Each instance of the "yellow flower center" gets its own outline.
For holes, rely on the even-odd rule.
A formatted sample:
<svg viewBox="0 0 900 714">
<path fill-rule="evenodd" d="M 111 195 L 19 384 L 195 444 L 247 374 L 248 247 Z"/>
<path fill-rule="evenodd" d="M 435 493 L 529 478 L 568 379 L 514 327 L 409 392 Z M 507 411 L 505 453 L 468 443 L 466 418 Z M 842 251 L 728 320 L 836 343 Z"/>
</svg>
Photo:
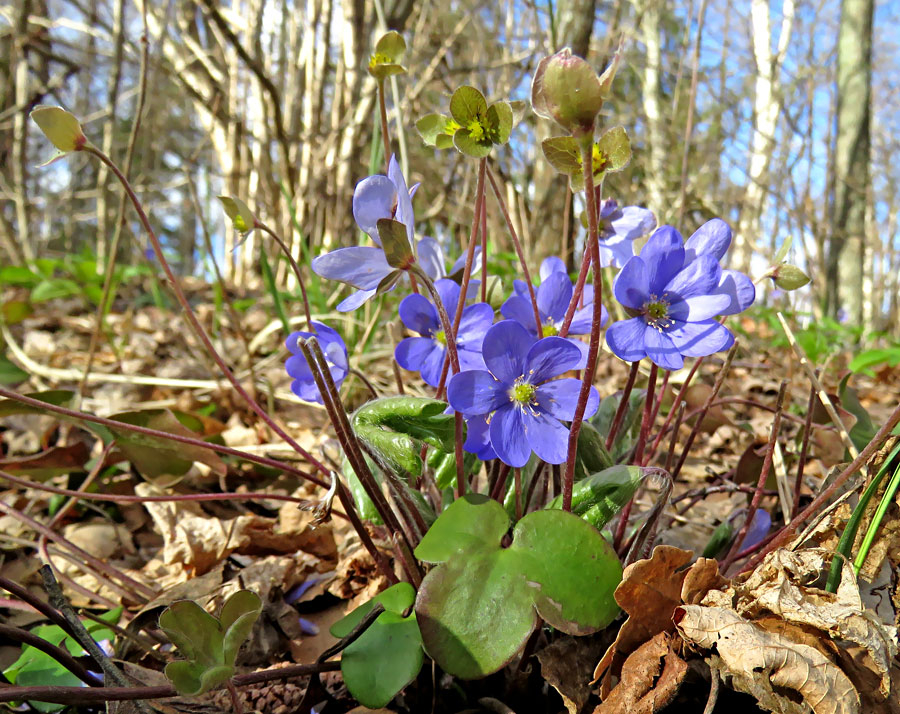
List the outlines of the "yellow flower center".
<svg viewBox="0 0 900 714">
<path fill-rule="evenodd" d="M 440 345 L 445 346 L 447 344 L 445 332 L 443 330 L 439 330 L 434 333 L 433 337 Z"/>
<path fill-rule="evenodd" d="M 549 323 L 543 325 L 542 330 L 542 337 L 557 336 L 559 333 L 559 329 L 551 320 L 547 322 Z"/>
<path fill-rule="evenodd" d="M 524 407 L 533 403 L 536 390 L 535 386 L 529 383 L 522 381 L 519 378 L 509 392 L 510 400 Z"/>
<path fill-rule="evenodd" d="M 379 65 L 388 64 L 392 64 L 392 59 L 388 56 L 382 53 L 374 53 L 371 57 L 369 63 L 369 67 L 373 68 Z"/>
</svg>

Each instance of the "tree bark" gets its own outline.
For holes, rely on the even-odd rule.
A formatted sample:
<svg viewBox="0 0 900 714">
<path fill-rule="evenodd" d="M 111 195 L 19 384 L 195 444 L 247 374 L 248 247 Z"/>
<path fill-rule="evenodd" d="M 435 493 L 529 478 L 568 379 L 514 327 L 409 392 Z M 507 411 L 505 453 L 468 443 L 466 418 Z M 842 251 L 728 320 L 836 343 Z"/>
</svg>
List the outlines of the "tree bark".
<svg viewBox="0 0 900 714">
<path fill-rule="evenodd" d="M 849 318 L 860 325 L 864 324 L 864 267 L 866 248 L 866 211 L 869 183 L 872 64 L 871 59 L 874 0 L 843 0 L 838 43 L 837 76 L 837 121 L 833 170 L 833 191 L 830 214 L 830 232 L 826 265 L 826 313 L 835 316 L 843 305 Z"/>
</svg>

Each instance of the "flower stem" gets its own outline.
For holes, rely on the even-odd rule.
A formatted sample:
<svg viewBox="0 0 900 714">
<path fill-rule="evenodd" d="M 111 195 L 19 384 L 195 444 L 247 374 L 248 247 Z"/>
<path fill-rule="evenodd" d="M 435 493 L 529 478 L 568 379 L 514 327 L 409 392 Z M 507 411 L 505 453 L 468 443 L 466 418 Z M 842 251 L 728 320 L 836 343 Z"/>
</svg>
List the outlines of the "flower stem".
<svg viewBox="0 0 900 714">
<path fill-rule="evenodd" d="M 594 294 L 592 323 L 586 369 L 584 371 L 578 400 L 570 429 L 565 473 L 563 483 L 563 510 L 571 511 L 571 506 L 578 438 L 591 389 L 598 356 L 602 314 L 602 301 L 603 285 L 597 232 L 598 218 L 596 195 L 594 191 L 592 153 L 592 136 L 586 135 L 580 139 L 587 202 L 588 220 L 588 233 L 587 246 L 593 266 Z"/>
<path fill-rule="evenodd" d="M 607 451 L 611 449 L 623 421 L 624 417 L 626 411 L 639 369 L 639 360 L 632 363 L 626 383 L 605 443 Z"/>
<path fill-rule="evenodd" d="M 696 359 L 692 367 L 675 397 L 669 412 L 660 431 L 655 438 L 646 457 L 648 462 L 654 457 L 666 432 L 667 432 L 675 415 L 675 411 L 684 398 L 693 378 L 702 364 L 705 358 L 701 357 Z"/>
<path fill-rule="evenodd" d="M 535 319 L 538 338 L 542 337 L 542 324 L 534 288 L 531 277 L 520 241 L 513 224 L 508 210 L 492 171 L 487 167 L 487 176 L 491 184 L 492 189 L 504 218 L 518 257 L 529 293 Z M 481 259 L 486 263 L 484 254 Z"/>
<path fill-rule="evenodd" d="M 487 228 L 486 201 L 483 201 L 480 216 L 481 250 L 482 273 L 480 290 L 482 302 L 487 302 L 488 263 L 487 262 L 488 251 L 487 246 Z"/>
<path fill-rule="evenodd" d="M 384 156 L 385 166 L 389 168 L 390 159 L 392 154 L 389 133 L 385 96 L 384 79 L 378 81 L 378 92 L 381 127 L 381 132 L 384 148 Z"/>
<path fill-rule="evenodd" d="M 639 436 L 634 455 L 633 462 L 640 466 L 642 462 L 644 449 L 646 444 L 652 420 L 652 414 L 654 413 L 655 391 L 658 372 L 658 367 L 655 363 L 651 363 L 650 372 Z"/>
<path fill-rule="evenodd" d="M 300 268 L 286 243 L 282 240 L 280 236 L 265 224 L 257 220 L 256 227 L 271 236 L 277 243 L 288 260 L 298 283 L 301 293 L 304 311 L 307 323 L 307 329 L 311 332 L 316 332 L 312 324 L 310 306 L 303 276 Z"/>
<path fill-rule="evenodd" d="M 564 337 L 567 335 L 576 310 L 582 298 L 584 286 L 586 282 L 587 274 L 591 261 L 591 255 L 586 245 L 578 276 L 574 287 L 572 297 L 568 306 L 559 332 L 559 336 Z"/>
<path fill-rule="evenodd" d="M 225 684 L 230 696 L 235 714 L 244 714 L 244 711 L 240 696 L 234 684 L 230 678 Z"/>
<path fill-rule="evenodd" d="M 810 388 L 810 392 L 804 425 L 803 437 L 800 454 L 798 459 L 797 474 L 795 480 L 794 497 L 791 514 L 791 518 L 795 518 L 799 511 L 800 499 L 803 478 L 812 428 L 812 418 L 816 395 L 816 389 L 815 384 L 811 384 Z"/>
<path fill-rule="evenodd" d="M 461 320 L 466 299 L 473 265 L 475 244 L 480 223 L 480 214 L 485 198 L 485 176 L 487 165 L 487 158 L 482 158 L 479 162 L 478 176 L 476 186 L 475 200 L 473 220 L 466 252 L 466 259 L 461 284 L 460 293 L 457 304 L 457 308 L 454 318 L 452 334 L 455 340 Z"/>
<path fill-rule="evenodd" d="M 788 381 L 782 379 L 776 402 L 776 410 L 771 429 L 763 463 L 754 495 L 751 500 L 744 523 L 729 552 L 721 565 L 721 572 L 725 573 L 733 562 L 740 551 L 758 508 L 773 460 L 774 451 L 781 425 L 781 418 Z"/>
<path fill-rule="evenodd" d="M 276 423 L 267 413 L 248 393 L 236 378 L 224 360 L 215 348 L 196 316 L 165 256 L 160 242 L 150 223 L 141 203 L 128 180 L 113 161 L 96 147 L 89 145 L 84 149 L 106 164 L 123 186 L 137 213 L 140 221 L 152 244 L 157 257 L 170 283 L 178 301 L 184 310 L 186 318 L 196 332 L 204 346 L 222 373 L 245 402 L 270 428 L 299 454 L 323 474 L 328 475 L 328 468 L 305 450 Z"/>
</svg>

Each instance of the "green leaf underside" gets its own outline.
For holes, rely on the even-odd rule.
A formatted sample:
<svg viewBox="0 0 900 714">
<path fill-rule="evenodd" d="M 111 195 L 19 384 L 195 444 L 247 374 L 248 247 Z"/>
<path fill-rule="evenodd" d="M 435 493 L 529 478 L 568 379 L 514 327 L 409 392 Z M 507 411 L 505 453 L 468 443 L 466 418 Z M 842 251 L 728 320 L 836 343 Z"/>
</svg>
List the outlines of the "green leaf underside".
<svg viewBox="0 0 900 714">
<path fill-rule="evenodd" d="M 569 135 L 559 137 L 552 137 L 544 140 L 541 145 L 546 159 L 559 173 L 570 175 L 581 171 L 580 153 L 575 139 Z"/>
<path fill-rule="evenodd" d="M 617 465 L 591 475 L 574 485 L 572 501 L 572 513 L 581 517 L 595 528 L 602 529 L 625 505 L 633 496 L 643 479 L 644 471 L 641 467 L 621 465 Z M 548 504 L 547 509 L 562 509 L 562 497 L 558 496 Z"/>
<path fill-rule="evenodd" d="M 494 139 L 495 143 L 502 144 L 506 143 L 510 136 L 513 125 L 513 113 L 509 104 L 504 101 L 497 101 L 488 108 L 487 115 L 487 119 L 492 128 L 495 132 Z"/>
<path fill-rule="evenodd" d="M 469 86 L 461 86 L 453 93 L 450 103 L 450 109 L 451 115 L 455 121 L 464 126 L 474 119 L 484 116 L 488 108 L 487 103 L 482 93 L 476 88 Z"/>
<path fill-rule="evenodd" d="M 417 121 L 415 125 L 421 137 L 426 144 L 434 146 L 439 136 L 446 135 L 450 133 L 449 129 L 451 120 L 447 117 L 441 114 L 434 113 L 422 117 Z"/>
<path fill-rule="evenodd" d="M 415 553 L 421 560 L 443 563 L 428 573 L 417 596 L 416 611 L 426 650 L 448 672 L 462 678 L 480 678 L 502 667 L 513 658 L 536 626 L 538 614 L 555 627 L 570 634 L 585 634 L 596 631 L 610 622 L 619 611 L 612 595 L 621 578 L 621 565 L 613 551 L 593 527 L 575 515 L 557 510 L 534 512 L 521 519 L 514 529 L 512 545 L 504 549 L 500 543 L 510 523 L 501 505 L 483 496 L 469 495 L 449 506 L 421 541 Z"/>
<path fill-rule="evenodd" d="M 626 167 L 630 161 L 632 152 L 629 137 L 623 127 L 614 127 L 603 134 L 598 142 L 599 149 L 607 161 L 605 171 L 610 172 L 619 171 Z"/>
</svg>

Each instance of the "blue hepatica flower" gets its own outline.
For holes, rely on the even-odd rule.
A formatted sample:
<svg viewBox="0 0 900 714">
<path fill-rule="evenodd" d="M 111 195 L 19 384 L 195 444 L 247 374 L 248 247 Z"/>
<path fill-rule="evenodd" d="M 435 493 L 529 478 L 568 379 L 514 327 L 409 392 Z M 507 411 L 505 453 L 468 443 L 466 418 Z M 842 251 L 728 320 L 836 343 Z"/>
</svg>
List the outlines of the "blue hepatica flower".
<svg viewBox="0 0 900 714">
<path fill-rule="evenodd" d="M 702 225 L 685 243 L 685 265 L 701 255 L 711 255 L 718 261 L 722 260 L 732 240 L 732 232 L 728 224 L 718 218 L 714 218 Z M 713 293 L 728 295 L 731 300 L 730 305 L 718 314 L 722 315 L 738 314 L 754 303 L 756 293 L 754 284 L 748 276 L 738 271 L 722 268 L 719 284 Z"/>
<path fill-rule="evenodd" d="M 414 244 L 414 217 L 411 199 L 418 185 L 409 189 L 396 158 L 392 157 L 389 164 L 388 175 L 374 175 L 360 181 L 355 188 L 352 205 L 354 218 L 358 226 L 373 239 L 377 247 L 355 246 L 338 249 L 314 258 L 311 265 L 314 272 L 324 278 L 343 282 L 359 289 L 336 306 L 339 311 L 349 311 L 355 309 L 373 297 L 380 283 L 396 270 L 385 259 L 377 229 L 378 220 L 384 218 L 393 219 L 405 224 L 410 245 Z"/>
<path fill-rule="evenodd" d="M 536 299 L 542 326 L 541 337 L 554 336 L 558 334 L 573 294 L 574 286 L 569 278 L 562 260 L 555 256 L 546 259 L 542 262 L 540 273 L 542 281 L 536 291 Z M 526 285 L 523 281 L 514 281 L 514 294 L 504 302 L 501 308 L 502 315 L 519 323 L 531 333 L 537 335 L 533 309 Z M 583 306 L 575 310 L 568 334 L 573 335 L 590 334 L 593 315 L 593 287 L 585 284 L 583 292 Z M 588 346 L 580 340 L 568 338 L 581 351 L 582 359 L 575 369 L 582 369 L 586 366 Z M 607 321 L 608 315 L 605 308 L 601 306 L 601 325 Z"/>
<path fill-rule="evenodd" d="M 423 237 L 418 243 L 418 262 L 423 271 L 433 280 L 448 277 L 457 277 L 464 268 L 466 256 L 464 252 L 447 271 L 444 252 L 437 240 L 430 237 Z M 472 275 L 477 275 L 481 268 L 481 246 L 474 247 Z M 478 281 L 471 281 L 469 285 L 481 283 Z"/>
<path fill-rule="evenodd" d="M 633 244 L 636 239 L 648 234 L 657 226 L 657 219 L 649 209 L 633 206 L 620 208 L 616 199 L 607 199 L 601 203 L 599 221 L 599 248 L 602 267 L 611 266 L 621 268 L 635 254 Z"/>
<path fill-rule="evenodd" d="M 422 295 L 414 294 L 404 298 L 399 307 L 399 314 L 404 325 L 412 331 L 419 333 L 420 337 L 407 337 L 399 343 L 395 351 L 396 362 L 405 369 L 420 372 L 423 380 L 431 386 L 438 387 L 443 365 L 447 353 L 446 338 L 436 307 Z M 461 370 L 485 369 L 481 355 L 482 342 L 486 332 L 493 322 L 493 309 L 485 302 L 464 307 L 457 335 L 456 344 Z M 452 324 L 454 319 L 461 286 L 448 279 L 438 279 L 434 284 Z"/>
<path fill-rule="evenodd" d="M 318 342 L 328 362 L 331 375 L 339 389 L 349 370 L 347 349 L 342 338 L 335 330 L 320 322 L 312 321 L 316 333 L 301 331 L 292 333 L 286 340 L 286 346 L 292 354 L 286 362 L 286 370 L 293 379 L 291 389 L 301 400 L 312 402 L 323 403 L 322 399 L 308 364 L 297 343 L 298 339 L 314 337 Z"/>
<path fill-rule="evenodd" d="M 691 246 L 685 245 L 680 234 L 672 226 L 664 226 L 655 231 L 638 256 L 630 258 L 616 278 L 614 284 L 614 295 L 633 317 L 613 324 L 606 332 L 607 342 L 612 351 L 624 361 L 637 361 L 647 356 L 660 367 L 671 370 L 681 369 L 685 357 L 699 357 L 730 348 L 735 339 L 729 330 L 712 318 L 717 315 L 729 313 L 742 303 L 739 298 L 720 288 L 723 272 L 714 250 L 696 250 L 703 241 L 699 239 Z"/>
<path fill-rule="evenodd" d="M 506 320 L 492 326 L 485 335 L 481 352 L 488 370 L 472 370 L 458 373 L 451 378 L 447 391 L 450 407 L 468 417 L 486 415 L 489 425 L 490 443 L 499 458 L 512 467 L 524 467 L 533 451 L 538 457 L 551 464 L 564 463 L 567 453 L 568 428 L 559 420 L 573 420 L 581 384 L 580 380 L 571 378 L 552 379 L 578 366 L 582 353 L 569 341 L 554 336 L 538 339 L 515 320 Z M 598 408 L 599 396 L 591 386 L 584 417 L 590 417 Z"/>
</svg>

